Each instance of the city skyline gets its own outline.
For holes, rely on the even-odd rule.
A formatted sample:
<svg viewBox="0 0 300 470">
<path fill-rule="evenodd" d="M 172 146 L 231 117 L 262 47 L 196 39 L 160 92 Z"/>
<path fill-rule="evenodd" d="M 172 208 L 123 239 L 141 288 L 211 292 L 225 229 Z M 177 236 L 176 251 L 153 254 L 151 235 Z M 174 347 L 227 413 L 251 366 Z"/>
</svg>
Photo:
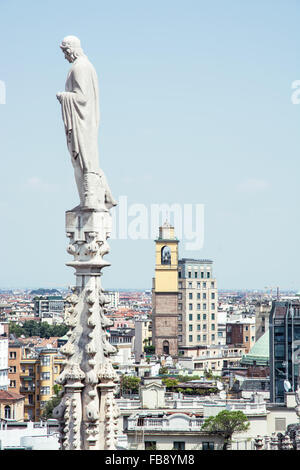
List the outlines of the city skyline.
<svg viewBox="0 0 300 470">
<path fill-rule="evenodd" d="M 69 34 L 77 35 L 99 74 L 101 119 L 99 145 L 101 166 L 107 175 L 114 197 L 118 200 L 125 195 L 130 205 L 139 204 L 149 208 L 153 204 L 204 205 L 204 244 L 200 250 L 186 251 L 183 238 L 179 244 L 179 258 L 212 259 L 219 289 L 262 289 L 271 286 L 298 291 L 300 287 L 298 244 L 299 221 L 297 216 L 299 197 L 297 174 L 299 170 L 300 107 L 292 103 L 293 84 L 300 79 L 299 4 L 291 0 L 289 6 L 268 0 L 240 5 L 236 0 L 218 1 L 212 5 L 192 0 L 184 6 L 178 1 L 152 2 L 149 6 L 133 0 L 128 4 L 87 1 L 84 6 L 76 0 L 71 5 L 33 1 L 29 3 L 0 1 L 0 10 L 5 21 L 0 32 L 3 48 L 0 59 L 0 81 L 5 84 L 5 103 L 0 103 L 0 123 L 2 131 L 0 150 L 4 157 L 0 193 L 2 223 L 1 240 L 2 246 L 0 286 L 10 288 L 74 285 L 75 277 L 65 264 L 68 260 L 64 223 L 65 211 L 77 204 L 72 167 L 65 144 L 60 111 L 55 94 L 63 90 L 68 67 L 59 48 L 62 38 Z M 109 267 L 104 271 L 103 288 L 151 288 L 155 259 L 154 238 L 135 240 L 128 237 L 110 239 Z"/>
</svg>

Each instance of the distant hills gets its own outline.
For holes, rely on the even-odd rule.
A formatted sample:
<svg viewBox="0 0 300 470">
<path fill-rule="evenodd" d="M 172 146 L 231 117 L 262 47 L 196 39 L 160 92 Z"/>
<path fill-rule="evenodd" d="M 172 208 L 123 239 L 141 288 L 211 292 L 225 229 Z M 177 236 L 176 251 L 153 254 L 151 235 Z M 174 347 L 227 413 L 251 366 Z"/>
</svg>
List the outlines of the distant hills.
<svg viewBox="0 0 300 470">
<path fill-rule="evenodd" d="M 42 295 L 40 296 L 47 295 L 59 295 L 62 293 L 56 289 L 50 289 L 40 288 L 30 291 L 31 296 L 32 295 Z"/>
</svg>

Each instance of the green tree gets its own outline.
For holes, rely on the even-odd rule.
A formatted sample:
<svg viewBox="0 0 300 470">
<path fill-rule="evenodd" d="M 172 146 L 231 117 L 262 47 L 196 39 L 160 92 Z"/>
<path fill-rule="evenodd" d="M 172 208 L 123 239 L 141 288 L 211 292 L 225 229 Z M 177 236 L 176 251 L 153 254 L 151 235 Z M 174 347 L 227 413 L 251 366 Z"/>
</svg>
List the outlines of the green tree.
<svg viewBox="0 0 300 470">
<path fill-rule="evenodd" d="M 163 377 L 162 382 L 166 387 L 167 389 L 172 390 L 178 386 L 179 382 L 177 379 L 171 378 L 164 378 Z"/>
<path fill-rule="evenodd" d="M 223 436 L 224 438 L 223 450 L 227 450 L 228 445 L 231 440 L 234 433 L 238 433 L 248 431 L 250 424 L 248 419 L 244 413 L 240 411 L 233 411 L 223 410 L 215 416 L 212 416 L 206 419 L 201 429 L 215 434 Z"/>
<path fill-rule="evenodd" d="M 58 406 L 61 400 L 60 393 L 60 392 L 62 388 L 58 385 L 54 385 L 53 387 L 53 391 L 55 395 L 49 400 L 47 402 L 43 410 L 42 414 L 42 418 L 46 420 L 48 419 L 52 419 L 53 417 L 53 409 L 57 406 Z"/>
<path fill-rule="evenodd" d="M 123 375 L 121 379 L 121 390 L 123 390 L 125 392 L 134 393 L 138 393 L 139 387 L 139 386 L 141 379 L 137 377 L 133 376 L 131 376 Z"/>
<path fill-rule="evenodd" d="M 168 373 L 168 368 L 166 367 L 161 367 L 159 370 L 159 375 L 167 375 Z"/>
</svg>

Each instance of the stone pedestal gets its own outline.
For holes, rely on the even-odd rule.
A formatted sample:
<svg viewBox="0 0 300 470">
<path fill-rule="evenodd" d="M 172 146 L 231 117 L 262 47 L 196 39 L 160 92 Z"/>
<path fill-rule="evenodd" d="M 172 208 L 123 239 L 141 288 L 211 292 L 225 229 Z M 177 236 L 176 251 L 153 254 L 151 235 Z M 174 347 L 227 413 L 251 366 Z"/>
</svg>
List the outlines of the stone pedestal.
<svg viewBox="0 0 300 470">
<path fill-rule="evenodd" d="M 61 448 L 67 450 L 115 450 L 117 426 L 119 412 L 114 398 L 116 386 L 117 377 L 111 363 L 110 356 L 116 349 L 109 344 L 109 334 L 107 330 L 111 323 L 105 316 L 106 311 L 105 306 L 108 302 L 101 285 L 102 269 L 110 264 L 102 258 L 109 252 L 109 246 L 107 242 L 111 232 L 111 215 L 107 209 L 98 210 L 79 208 L 66 212 L 66 232 L 69 239 L 68 252 L 74 259 L 66 265 L 75 268 L 76 282 L 73 292 L 68 298 L 65 313 L 65 324 L 69 327 L 68 336 L 68 342 L 60 349 L 66 358 L 63 370 L 58 378 L 57 383 L 63 386 L 62 400 L 60 404 L 54 411 L 54 417 L 60 421 L 60 432 Z"/>
</svg>

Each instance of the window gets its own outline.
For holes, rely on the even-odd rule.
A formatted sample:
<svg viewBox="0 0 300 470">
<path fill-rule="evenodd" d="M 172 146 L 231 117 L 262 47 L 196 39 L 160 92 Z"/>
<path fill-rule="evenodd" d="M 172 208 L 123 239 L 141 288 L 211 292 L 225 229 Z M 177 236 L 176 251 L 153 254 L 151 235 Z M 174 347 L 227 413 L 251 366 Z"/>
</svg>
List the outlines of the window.
<svg viewBox="0 0 300 470">
<path fill-rule="evenodd" d="M 16 359 L 16 352 L 15 351 L 11 351 L 9 354 L 9 358 L 12 359 Z"/>
<path fill-rule="evenodd" d="M 210 272 L 207 272 L 207 278 L 210 278 Z"/>
<path fill-rule="evenodd" d="M 203 305 L 203 310 L 206 310 L 207 306 L 207 304 L 205 302 Z"/>
<path fill-rule="evenodd" d="M 178 295 L 178 299 L 181 300 L 182 300 L 182 293 L 179 293 Z"/>
<path fill-rule="evenodd" d="M 275 417 L 275 431 L 286 431 L 286 418 L 279 417 Z"/>
<path fill-rule="evenodd" d="M 211 293 L 211 299 L 214 300 L 215 298 L 215 293 Z"/>
<path fill-rule="evenodd" d="M 191 335 L 189 335 L 189 342 L 193 342 L 193 336 Z"/>
<path fill-rule="evenodd" d="M 16 381 L 14 380 L 10 380 L 10 385 L 8 385 L 12 388 L 15 388 L 16 386 Z"/>
<path fill-rule="evenodd" d="M 215 324 L 212 324 L 211 327 L 212 330 L 215 330 Z"/>
<path fill-rule="evenodd" d="M 200 342 L 201 340 L 201 336 L 199 335 L 197 335 L 197 341 Z"/>
<path fill-rule="evenodd" d="M 193 331 L 193 326 L 191 323 L 189 326 L 189 331 Z"/>
<path fill-rule="evenodd" d="M 161 250 L 161 264 L 164 265 L 171 265 L 171 254 L 170 247 L 168 246 L 164 246 Z"/>
<path fill-rule="evenodd" d="M 198 279 L 198 272 L 196 272 L 194 274 L 196 279 L 197 277 Z"/>
<path fill-rule="evenodd" d="M 182 314 L 179 314 L 178 317 L 178 321 L 182 321 Z"/>
<path fill-rule="evenodd" d="M 191 272 L 188 272 L 188 278 L 191 278 Z"/>
<path fill-rule="evenodd" d="M 192 286 L 192 282 L 189 282 L 188 284 L 188 288 L 194 288 Z"/>
<path fill-rule="evenodd" d="M 201 278 L 204 278 L 204 273 L 205 272 L 201 271 Z"/>
<path fill-rule="evenodd" d="M 206 300 L 206 293 L 203 293 L 203 299 Z"/>
<path fill-rule="evenodd" d="M 51 359 L 52 358 L 48 355 L 44 356 L 41 359 L 41 364 L 42 366 L 46 366 L 50 365 Z"/>
<path fill-rule="evenodd" d="M 29 394 L 28 397 L 28 402 L 30 405 L 34 404 L 34 402 L 33 395 Z"/>
<path fill-rule="evenodd" d="M 169 343 L 166 339 L 164 342 L 163 340 L 163 353 L 167 355 L 169 355 Z"/>
<path fill-rule="evenodd" d="M 8 405 L 6 405 L 4 409 L 4 413 L 5 419 L 11 419 L 11 407 Z"/>
<path fill-rule="evenodd" d="M 214 450 L 214 442 L 203 442 L 202 445 L 202 450 Z"/>
<path fill-rule="evenodd" d="M 215 334 L 212 334 L 211 336 L 211 340 L 214 341 L 215 341 Z"/>
<path fill-rule="evenodd" d="M 206 339 L 206 335 L 203 335 L 203 340 L 205 343 Z"/>
<path fill-rule="evenodd" d="M 203 289 L 206 289 L 206 282 L 203 282 Z"/>
<path fill-rule="evenodd" d="M 189 306 L 189 310 L 192 310 L 193 308 L 193 306 L 190 302 Z"/>
<path fill-rule="evenodd" d="M 197 293 L 197 299 L 200 300 L 201 298 L 201 297 L 200 293 Z"/>
<path fill-rule="evenodd" d="M 156 441 L 145 441 L 145 450 L 156 450 Z"/>
<path fill-rule="evenodd" d="M 193 321 L 193 314 L 189 314 L 189 321 Z"/>
<path fill-rule="evenodd" d="M 178 310 L 182 310 L 182 305 L 180 302 L 178 305 Z"/>
<path fill-rule="evenodd" d="M 182 289 L 182 282 L 179 282 L 179 288 Z"/>
<path fill-rule="evenodd" d="M 200 321 L 201 319 L 201 315 L 199 314 L 197 314 L 197 321 Z"/>
<path fill-rule="evenodd" d="M 200 310 L 201 309 L 200 304 L 197 304 L 197 310 Z"/>
<path fill-rule="evenodd" d="M 178 331 L 181 332 L 182 332 L 182 324 L 179 324 L 178 327 Z"/>
<path fill-rule="evenodd" d="M 215 315 L 214 312 L 211 316 L 211 320 L 215 320 Z"/>
<path fill-rule="evenodd" d="M 215 286 L 214 282 L 211 282 L 211 288 L 214 288 Z"/>
<path fill-rule="evenodd" d="M 189 299 L 193 299 L 193 294 L 191 293 L 189 293 Z"/>
<path fill-rule="evenodd" d="M 41 380 L 50 380 L 50 372 L 43 372 L 41 375 Z"/>
<path fill-rule="evenodd" d="M 200 289 L 201 287 L 201 283 L 199 282 L 197 282 L 197 289 Z"/>
<path fill-rule="evenodd" d="M 206 314 L 203 314 L 203 320 L 206 320 Z"/>
<path fill-rule="evenodd" d="M 12 366 L 9 368 L 9 372 L 12 373 L 16 373 L 16 366 Z"/>
<path fill-rule="evenodd" d="M 173 450 L 185 450 L 185 442 L 179 441 L 175 442 L 173 444 Z"/>
<path fill-rule="evenodd" d="M 178 272 L 178 277 L 181 278 L 181 271 Z"/>
<path fill-rule="evenodd" d="M 215 303 L 212 303 L 211 305 L 211 309 L 214 310 L 215 310 Z"/>
<path fill-rule="evenodd" d="M 201 329 L 201 325 L 198 324 L 197 327 L 197 331 L 200 331 Z"/>
<path fill-rule="evenodd" d="M 182 342 L 182 335 L 179 335 L 178 338 L 178 342 Z"/>
</svg>

